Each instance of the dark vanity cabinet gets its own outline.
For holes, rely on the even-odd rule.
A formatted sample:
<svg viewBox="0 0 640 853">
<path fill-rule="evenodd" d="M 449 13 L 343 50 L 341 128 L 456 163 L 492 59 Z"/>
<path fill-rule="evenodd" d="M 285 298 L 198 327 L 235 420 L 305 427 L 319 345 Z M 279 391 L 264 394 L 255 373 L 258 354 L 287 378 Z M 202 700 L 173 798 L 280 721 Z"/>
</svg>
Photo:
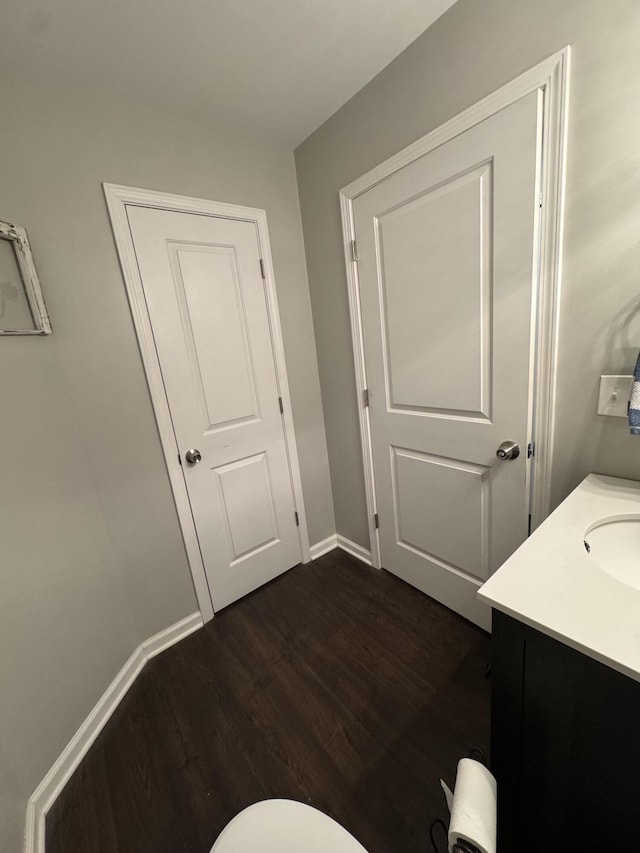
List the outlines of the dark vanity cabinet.
<svg viewBox="0 0 640 853">
<path fill-rule="evenodd" d="M 498 853 L 640 853 L 640 683 L 547 636 L 495 610 L 493 614 L 492 665 L 492 770 L 498 781 Z M 598 620 L 597 602 L 594 602 L 593 620 Z"/>
</svg>

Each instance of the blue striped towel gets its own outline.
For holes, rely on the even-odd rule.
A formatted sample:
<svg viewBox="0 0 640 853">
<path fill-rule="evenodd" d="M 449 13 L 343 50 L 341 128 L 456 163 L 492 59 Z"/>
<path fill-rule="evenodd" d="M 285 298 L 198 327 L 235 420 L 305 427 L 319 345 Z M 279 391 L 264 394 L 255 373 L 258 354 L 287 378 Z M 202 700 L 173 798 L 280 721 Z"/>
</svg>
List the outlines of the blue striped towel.
<svg viewBox="0 0 640 853">
<path fill-rule="evenodd" d="M 628 406 L 628 417 L 630 432 L 633 435 L 640 435 L 640 353 L 636 362 L 630 400 Z"/>
</svg>

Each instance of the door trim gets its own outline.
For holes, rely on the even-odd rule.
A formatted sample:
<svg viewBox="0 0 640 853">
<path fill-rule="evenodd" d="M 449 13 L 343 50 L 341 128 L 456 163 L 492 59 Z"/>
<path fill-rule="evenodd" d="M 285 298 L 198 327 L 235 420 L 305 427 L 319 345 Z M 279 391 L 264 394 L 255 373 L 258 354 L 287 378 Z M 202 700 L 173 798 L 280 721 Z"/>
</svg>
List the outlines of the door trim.
<svg viewBox="0 0 640 853">
<path fill-rule="evenodd" d="M 130 307 L 178 516 L 200 611 L 205 622 L 213 617 L 212 599 L 199 546 L 182 468 L 178 461 L 179 450 L 175 436 L 133 242 L 126 211 L 128 205 L 250 221 L 256 224 L 264 269 L 265 291 L 279 395 L 283 402 L 284 434 L 295 505 L 299 520 L 299 532 L 303 562 L 310 562 L 310 547 L 285 357 L 266 214 L 266 210 L 108 183 L 102 183 Z"/>
<path fill-rule="evenodd" d="M 538 91 L 543 100 L 543 129 L 540 162 L 544 165 L 541 180 L 543 202 L 540 228 L 540 253 L 537 268 L 537 302 L 533 314 L 537 316 L 532 357 L 533 405 L 532 431 L 537 445 L 532 460 L 530 509 L 533 529 L 539 525 L 550 512 L 550 479 L 554 435 L 556 380 L 563 231 L 569 92 L 570 46 L 551 56 L 342 188 L 339 193 L 341 210 L 343 243 L 347 280 L 358 405 L 372 561 L 374 567 L 381 568 L 379 533 L 375 525 L 376 501 L 369 410 L 363 397 L 367 384 L 357 262 L 352 258 L 352 242 L 355 237 L 353 203 L 356 198 L 400 169 L 532 92 Z"/>
</svg>

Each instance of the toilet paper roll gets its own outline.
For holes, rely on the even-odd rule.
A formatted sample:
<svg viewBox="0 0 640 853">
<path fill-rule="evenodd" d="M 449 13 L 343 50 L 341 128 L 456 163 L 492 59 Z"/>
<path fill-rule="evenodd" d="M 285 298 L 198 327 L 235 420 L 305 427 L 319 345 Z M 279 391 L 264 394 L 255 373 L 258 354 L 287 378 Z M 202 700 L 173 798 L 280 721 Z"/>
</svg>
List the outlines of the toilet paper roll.
<svg viewBox="0 0 640 853">
<path fill-rule="evenodd" d="M 449 849 L 450 853 L 458 840 L 464 840 L 475 846 L 482 853 L 496 853 L 497 821 L 497 786 L 495 778 L 482 764 L 472 759 L 459 760 L 451 810 L 451 816 L 448 837 Z"/>
<path fill-rule="evenodd" d="M 446 783 L 440 778 L 440 784 L 445 796 L 447 807 L 450 815 L 453 801 L 453 793 Z"/>
</svg>

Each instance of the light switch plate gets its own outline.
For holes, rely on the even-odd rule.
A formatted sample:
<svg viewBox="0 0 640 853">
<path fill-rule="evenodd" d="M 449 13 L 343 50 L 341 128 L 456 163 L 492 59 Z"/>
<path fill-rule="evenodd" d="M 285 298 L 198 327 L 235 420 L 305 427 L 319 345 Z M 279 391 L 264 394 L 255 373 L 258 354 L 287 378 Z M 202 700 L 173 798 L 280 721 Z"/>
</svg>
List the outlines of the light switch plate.
<svg viewBox="0 0 640 853">
<path fill-rule="evenodd" d="M 630 396 L 633 379 L 633 375 L 602 375 L 600 378 L 600 386 L 597 413 L 603 415 L 619 417 L 627 417 L 627 406 Z"/>
</svg>

